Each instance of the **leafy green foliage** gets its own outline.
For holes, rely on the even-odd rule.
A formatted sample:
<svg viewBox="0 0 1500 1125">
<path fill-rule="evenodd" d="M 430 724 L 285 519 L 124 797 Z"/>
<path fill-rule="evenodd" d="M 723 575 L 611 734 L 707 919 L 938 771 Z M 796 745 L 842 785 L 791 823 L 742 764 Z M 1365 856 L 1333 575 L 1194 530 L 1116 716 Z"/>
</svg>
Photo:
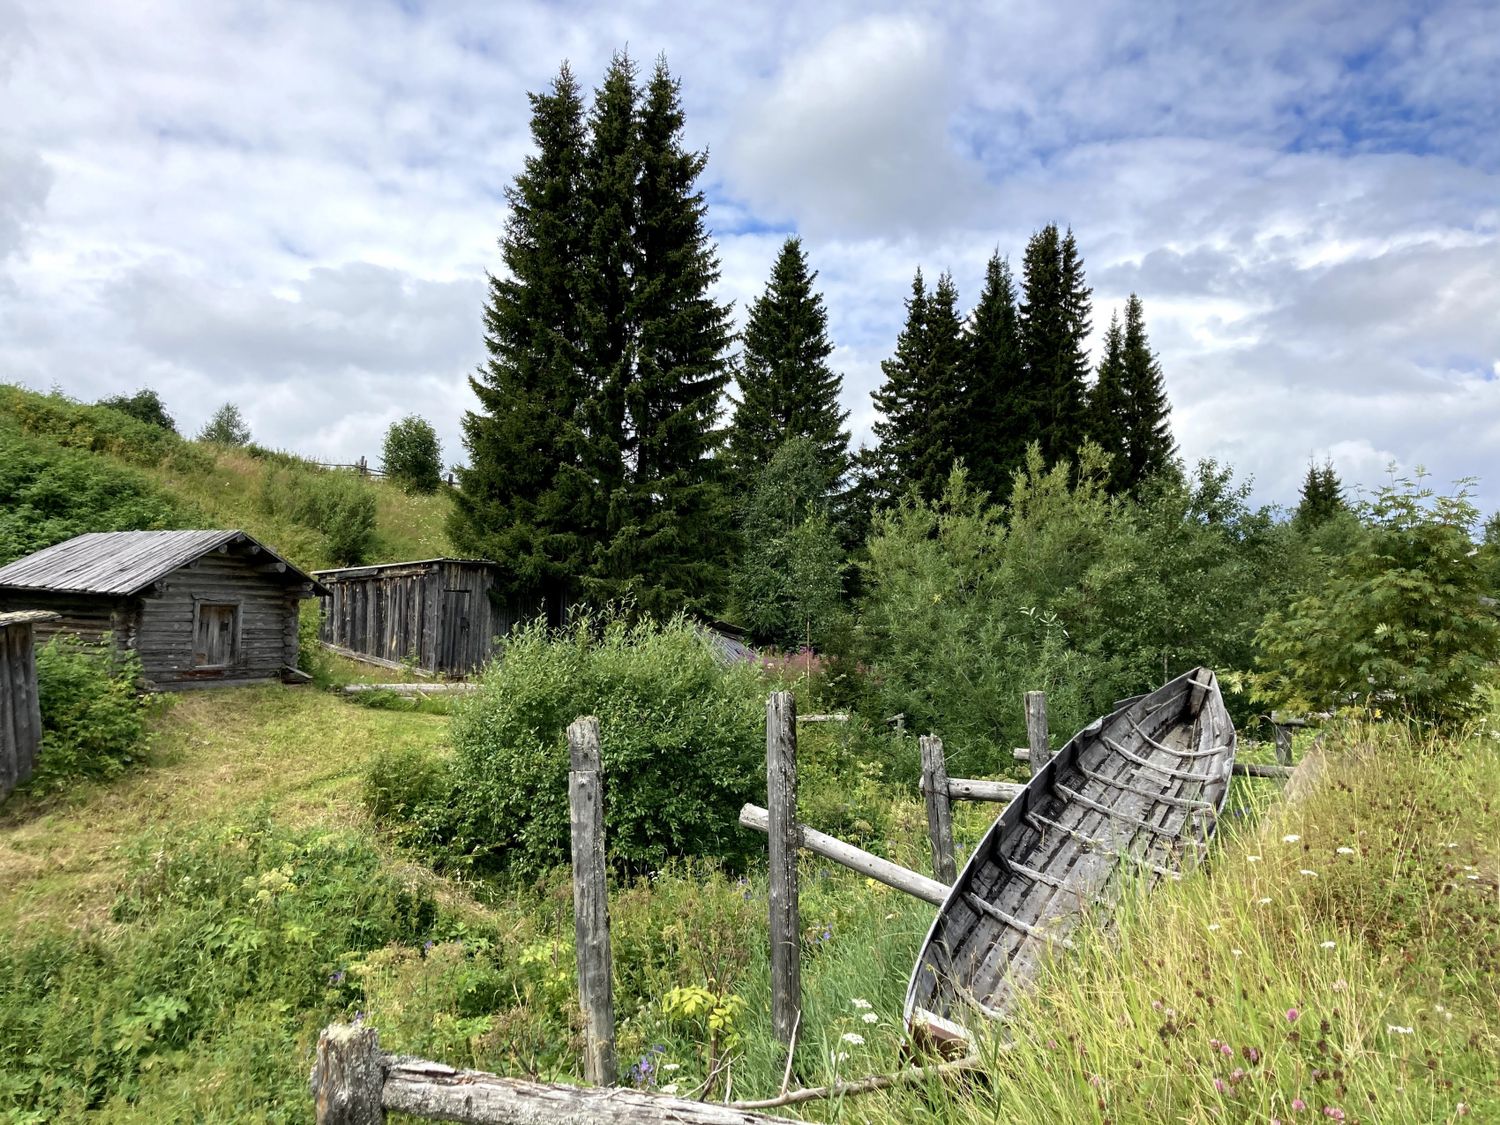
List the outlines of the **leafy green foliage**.
<svg viewBox="0 0 1500 1125">
<path fill-rule="evenodd" d="M 1405 711 L 1418 719 L 1440 723 L 1463 719 L 1483 705 L 1479 687 L 1494 680 L 1493 662 L 1500 657 L 1500 615 L 1481 599 L 1487 589 L 1473 536 L 1479 518 L 1465 481 L 1451 495 L 1440 495 L 1417 479 L 1397 478 L 1380 489 L 1362 514 L 1369 530 L 1364 546 L 1330 565 L 1325 578 L 1311 593 L 1269 616 L 1255 637 L 1262 655 L 1256 693 L 1267 702 L 1295 709 L 1320 710 L 1352 705 Z"/>
<path fill-rule="evenodd" d="M 145 745 L 145 703 L 138 691 L 139 663 L 134 654 L 117 655 L 106 646 L 86 646 L 59 635 L 36 652 L 38 694 L 44 731 L 43 744 L 31 785 L 36 790 L 60 789 L 76 778 L 106 779 L 118 775 L 138 757 Z"/>
<path fill-rule="evenodd" d="M 355 565 L 367 559 L 373 543 L 376 515 L 376 497 L 367 482 L 352 472 L 273 467 L 267 468 L 262 480 L 259 502 L 264 513 L 294 521 L 323 535 L 327 554 L 335 566 Z"/>
<path fill-rule="evenodd" d="M 147 422 L 107 405 L 85 405 L 58 393 L 42 394 L 11 385 L 0 385 L 0 419 L 6 419 L 22 432 L 66 449 L 106 454 L 128 464 L 146 468 L 164 466 L 189 471 L 203 466 L 206 462 L 203 453 L 181 439 L 172 430 Z"/>
<path fill-rule="evenodd" d="M 822 645 L 831 626 L 842 616 L 844 553 L 829 513 L 830 472 L 819 446 L 810 439 L 797 437 L 785 443 L 757 476 L 755 490 L 747 502 L 741 524 L 743 548 L 732 578 L 732 598 L 744 623 L 757 640 L 787 647 L 803 644 Z"/>
<path fill-rule="evenodd" d="M 12 420 L 0 413 L 0 565 L 86 532 L 159 529 L 189 526 L 194 521 L 191 510 L 157 488 L 142 473 L 83 449 L 62 447 L 47 439 L 23 434 Z"/>
<path fill-rule="evenodd" d="M 149 388 L 143 388 L 132 395 L 116 395 L 99 400 L 97 405 L 118 411 L 147 424 L 172 432 L 177 433 L 175 422 L 167 412 L 157 392 Z"/>
<path fill-rule="evenodd" d="M 383 468 L 388 478 L 408 492 L 429 494 L 437 491 L 442 483 L 442 465 L 439 439 L 431 424 L 417 415 L 410 415 L 391 425 L 385 436 L 383 450 Z"/>
<path fill-rule="evenodd" d="M 234 447 L 247 445 L 251 438 L 251 432 L 237 405 L 232 402 L 226 402 L 211 417 L 197 436 L 198 440 L 222 446 Z"/>
<path fill-rule="evenodd" d="M 606 837 L 612 858 L 621 866 L 642 870 L 681 854 L 741 859 L 756 846 L 736 825 L 737 809 L 763 785 L 763 706 L 758 681 L 751 668 L 722 665 L 698 629 L 680 617 L 663 624 L 583 617 L 563 635 L 550 634 L 539 621 L 510 635 L 501 657 L 485 671 L 481 690 L 456 710 L 453 727 L 455 757 L 450 837 L 480 868 L 532 876 L 567 858 L 569 836 L 566 726 L 581 714 L 599 716 L 605 776 Z"/>
</svg>

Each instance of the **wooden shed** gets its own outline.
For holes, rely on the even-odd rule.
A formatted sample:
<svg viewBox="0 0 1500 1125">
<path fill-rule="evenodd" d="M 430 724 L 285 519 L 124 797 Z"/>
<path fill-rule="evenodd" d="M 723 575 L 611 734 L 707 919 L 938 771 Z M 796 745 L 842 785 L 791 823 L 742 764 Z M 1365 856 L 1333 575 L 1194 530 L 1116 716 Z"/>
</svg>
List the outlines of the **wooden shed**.
<svg viewBox="0 0 1500 1125">
<path fill-rule="evenodd" d="M 544 615 L 553 626 L 562 623 L 566 611 L 561 597 L 541 595 L 503 599 L 498 594 L 500 566 L 487 560 L 440 558 L 315 572 L 315 576 L 327 591 L 321 598 L 322 617 L 320 637 L 331 649 L 353 658 L 392 668 L 411 667 L 431 673 L 459 677 L 468 675 L 486 662 L 496 649 L 496 641 L 519 623 Z"/>
<path fill-rule="evenodd" d="M 114 647 L 138 653 L 146 685 L 159 689 L 234 685 L 297 677 L 298 615 L 301 600 L 325 592 L 317 582 L 242 531 L 230 530 L 92 532 L 53 546 L 0 568 L 0 611 L 47 610 L 58 618 L 36 626 L 39 638 L 61 632 L 96 641 L 108 635 Z"/>
<path fill-rule="evenodd" d="M 0 801 L 16 787 L 30 779 L 41 743 L 42 725 L 35 669 L 33 634 L 34 626 L 54 619 L 54 613 L 34 612 L 0 613 Z"/>
</svg>

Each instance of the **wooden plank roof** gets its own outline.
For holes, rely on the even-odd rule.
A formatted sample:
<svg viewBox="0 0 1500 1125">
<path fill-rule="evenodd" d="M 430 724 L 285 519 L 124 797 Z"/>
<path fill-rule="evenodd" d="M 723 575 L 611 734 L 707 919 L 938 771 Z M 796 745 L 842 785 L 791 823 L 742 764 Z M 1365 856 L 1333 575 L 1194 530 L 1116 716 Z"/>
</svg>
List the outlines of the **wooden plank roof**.
<svg viewBox="0 0 1500 1125">
<path fill-rule="evenodd" d="M 33 624 L 58 618 L 59 614 L 48 611 L 29 611 L 21 611 L 0 613 L 0 631 L 13 625 Z"/>
<path fill-rule="evenodd" d="M 247 545 L 266 556 L 266 562 L 282 563 L 286 570 L 276 577 L 289 583 L 312 583 L 316 592 L 325 592 L 315 580 L 240 530 L 187 530 L 179 531 L 131 531 L 86 533 L 0 567 L 0 589 L 25 590 L 127 596 L 137 594 L 173 571 L 223 547 Z"/>
<path fill-rule="evenodd" d="M 498 569 L 500 565 L 492 560 L 446 557 L 383 563 L 314 571 L 314 576 L 321 580 L 339 581 L 349 579 L 381 577 L 387 571 L 417 569 L 446 564 Z"/>
</svg>

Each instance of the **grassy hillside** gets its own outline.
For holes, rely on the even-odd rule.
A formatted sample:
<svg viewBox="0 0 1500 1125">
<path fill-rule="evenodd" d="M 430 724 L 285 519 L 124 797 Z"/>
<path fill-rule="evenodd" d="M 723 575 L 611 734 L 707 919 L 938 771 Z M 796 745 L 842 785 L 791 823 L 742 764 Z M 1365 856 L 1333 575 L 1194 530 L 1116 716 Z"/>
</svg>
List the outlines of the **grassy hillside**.
<svg viewBox="0 0 1500 1125">
<path fill-rule="evenodd" d="M 193 527 L 236 527 L 247 531 L 305 568 L 320 568 L 344 562 L 329 513 L 294 501 L 326 493 L 344 507 L 373 506 L 373 532 L 360 552 L 361 561 L 375 562 L 430 557 L 451 553 L 443 528 L 448 502 L 445 495 L 410 496 L 384 481 L 319 468 L 293 455 L 257 449 L 224 448 L 187 440 L 112 410 L 0 384 L 0 563 L 85 531 Z"/>
<path fill-rule="evenodd" d="M 270 688 L 187 695 L 162 705 L 149 766 L 108 786 L 85 785 L 66 797 L 13 799 L 0 812 L 0 1120 L 305 1121 L 308 1056 L 320 1025 L 362 1012 L 389 1048 L 498 1071 L 575 1080 L 579 1071 L 569 892 L 564 874 L 512 890 L 433 872 L 371 825 L 362 800 L 372 762 L 396 788 L 420 783 L 400 772 L 446 744 L 446 716 L 371 710 L 310 690 Z M 1500 743 L 1488 726 L 1441 741 L 1380 725 L 1346 727 L 1330 739 L 1325 785 L 1298 806 L 1281 807 L 1272 783 L 1239 785 L 1209 869 L 1124 912 L 1115 936 L 1096 935 L 1048 977 L 1002 1041 L 988 1042 L 988 1082 L 890 1092 L 794 1110 L 809 1119 L 989 1121 L 1445 1121 L 1500 1112 L 1500 899 Z M 781 1058 L 767 1026 L 765 884 L 757 871 L 740 880 L 703 868 L 677 867 L 615 891 L 612 902 L 622 1065 L 642 1085 L 692 1091 L 705 1081 L 706 1028 L 674 1001 L 674 989 L 708 984 L 745 1002 L 734 1022 L 734 1096 L 768 1096 L 781 1084 Z M 803 869 L 805 1014 L 794 1080 L 805 1084 L 896 1068 L 903 1058 L 900 997 L 931 908 L 812 860 Z M 883 787 L 886 855 L 925 868 L 924 816 L 913 792 Z M 985 808 L 960 809 L 959 833 L 971 846 L 987 822 Z"/>
</svg>

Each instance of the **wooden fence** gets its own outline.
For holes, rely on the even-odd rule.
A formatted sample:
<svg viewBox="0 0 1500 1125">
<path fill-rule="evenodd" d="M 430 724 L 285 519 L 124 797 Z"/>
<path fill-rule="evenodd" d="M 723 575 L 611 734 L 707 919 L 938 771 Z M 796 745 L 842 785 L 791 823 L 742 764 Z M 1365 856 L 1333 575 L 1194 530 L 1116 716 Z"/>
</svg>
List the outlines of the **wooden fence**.
<svg viewBox="0 0 1500 1125">
<path fill-rule="evenodd" d="M 50 612 L 27 611 L 0 614 L 0 801 L 16 787 L 30 779 L 41 743 L 42 728 L 35 668 L 33 627 L 36 623 L 55 619 L 58 615 Z"/>
</svg>

